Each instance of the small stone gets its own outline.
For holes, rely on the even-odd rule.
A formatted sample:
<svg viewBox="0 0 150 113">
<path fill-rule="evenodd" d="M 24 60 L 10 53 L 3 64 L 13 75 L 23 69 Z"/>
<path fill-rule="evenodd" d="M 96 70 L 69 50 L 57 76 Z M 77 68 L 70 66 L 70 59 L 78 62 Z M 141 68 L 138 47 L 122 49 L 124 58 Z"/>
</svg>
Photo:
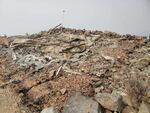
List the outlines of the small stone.
<svg viewBox="0 0 150 113">
<path fill-rule="evenodd" d="M 26 111 L 22 110 L 21 109 L 21 113 L 26 113 Z"/>
<path fill-rule="evenodd" d="M 59 91 L 55 94 L 58 96 L 62 95 L 60 91 Z"/>
<path fill-rule="evenodd" d="M 112 70 L 112 72 L 116 72 L 117 71 L 114 67 Z"/>
<path fill-rule="evenodd" d="M 41 111 L 41 113 L 58 113 L 60 112 L 56 109 L 52 107 L 48 108 L 46 108 Z"/>
<path fill-rule="evenodd" d="M 100 93 L 103 89 L 104 91 L 104 86 L 100 86 L 100 87 L 95 88 L 95 93 Z"/>
<path fill-rule="evenodd" d="M 95 94 L 100 93 L 101 89 L 101 87 L 97 87 L 99 88 L 95 88 L 95 93 L 97 93 Z"/>
<path fill-rule="evenodd" d="M 64 88 L 60 90 L 61 94 L 63 95 L 68 91 Z"/>
<path fill-rule="evenodd" d="M 99 104 L 91 98 L 81 95 L 81 93 L 75 93 L 74 95 L 70 97 L 66 103 L 62 112 L 63 113 L 102 113 L 102 108 L 100 108 Z"/>
<path fill-rule="evenodd" d="M 95 95 L 95 97 L 96 101 L 102 105 L 103 107 L 112 111 L 116 111 L 120 112 L 122 110 L 123 106 L 122 96 L 116 93 L 115 94 L 111 93 L 113 94 L 105 93 L 99 93 Z"/>
<path fill-rule="evenodd" d="M 103 84 L 102 81 L 99 81 L 95 83 L 94 86 L 97 87 L 101 86 Z"/>
<path fill-rule="evenodd" d="M 100 90 L 104 90 L 104 86 L 99 87 L 102 89 Z"/>
<path fill-rule="evenodd" d="M 22 93 L 20 93 L 19 96 L 21 98 L 25 95 Z"/>
<path fill-rule="evenodd" d="M 150 113 L 150 104 L 146 103 L 147 102 L 142 102 L 140 106 L 139 111 L 138 113 Z"/>
<path fill-rule="evenodd" d="M 92 78 L 92 81 L 95 82 L 96 82 L 100 81 L 100 78 Z"/>
</svg>

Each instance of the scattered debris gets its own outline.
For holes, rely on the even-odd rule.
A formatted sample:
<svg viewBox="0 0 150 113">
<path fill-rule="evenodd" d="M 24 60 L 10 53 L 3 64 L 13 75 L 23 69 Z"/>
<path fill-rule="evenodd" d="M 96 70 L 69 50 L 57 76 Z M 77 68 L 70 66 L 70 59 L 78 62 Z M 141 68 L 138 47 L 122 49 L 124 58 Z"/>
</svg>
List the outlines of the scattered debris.
<svg viewBox="0 0 150 113">
<path fill-rule="evenodd" d="M 54 28 L 47 31 L 42 31 L 35 34 L 20 36 L 0 37 L 0 88 L 6 89 L 9 88 L 20 97 L 19 105 L 26 107 L 33 113 L 50 112 L 55 113 L 55 108 L 64 113 L 71 111 L 71 113 L 77 112 L 86 113 L 91 111 L 92 113 L 119 112 L 135 112 L 144 113 L 143 108 L 148 111 L 147 106 L 150 102 L 150 97 L 149 93 L 150 85 L 150 41 L 146 40 L 144 37 L 128 35 L 120 35 L 116 33 L 107 31 L 105 32 L 100 31 L 80 30 L 64 28 L 60 24 Z M 82 94 L 78 94 L 71 96 L 76 92 L 81 92 Z M 72 109 L 68 106 L 73 106 L 76 108 Z M 94 94 L 97 101 L 93 100 Z M 97 106 L 99 102 L 102 107 Z M 101 111 L 103 107 L 105 112 Z M 88 103 L 92 103 L 90 107 Z"/>
</svg>

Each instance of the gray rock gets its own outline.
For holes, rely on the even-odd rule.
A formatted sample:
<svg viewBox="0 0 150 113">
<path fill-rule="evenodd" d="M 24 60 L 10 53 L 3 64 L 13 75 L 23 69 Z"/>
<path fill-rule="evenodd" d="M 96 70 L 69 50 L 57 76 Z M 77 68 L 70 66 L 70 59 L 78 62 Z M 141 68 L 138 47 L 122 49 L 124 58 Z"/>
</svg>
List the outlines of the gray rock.
<svg viewBox="0 0 150 113">
<path fill-rule="evenodd" d="M 120 112 L 121 111 L 123 107 L 122 96 L 118 95 L 120 94 L 115 93 L 111 94 L 107 93 L 99 93 L 95 95 L 95 100 L 103 106 L 103 107 L 112 111 L 116 111 Z"/>
<path fill-rule="evenodd" d="M 69 99 L 66 103 L 62 112 L 63 113 L 102 113 L 102 109 L 100 107 L 98 103 L 91 98 L 83 96 L 79 93 L 77 93 L 75 94 L 69 98 Z"/>
<path fill-rule="evenodd" d="M 41 113 L 58 113 L 60 112 L 56 109 L 52 107 L 48 108 L 46 108 L 41 111 Z"/>
<path fill-rule="evenodd" d="M 37 70 L 41 69 L 47 64 L 48 64 L 51 59 L 52 58 L 45 56 L 47 57 L 41 57 L 29 54 L 29 55 L 24 56 L 19 58 L 18 59 L 16 63 L 22 68 L 27 68 L 31 66 L 34 66 L 35 70 Z"/>
<path fill-rule="evenodd" d="M 140 106 L 139 111 L 138 113 L 150 113 L 150 104 L 143 102 L 142 102 Z"/>
</svg>

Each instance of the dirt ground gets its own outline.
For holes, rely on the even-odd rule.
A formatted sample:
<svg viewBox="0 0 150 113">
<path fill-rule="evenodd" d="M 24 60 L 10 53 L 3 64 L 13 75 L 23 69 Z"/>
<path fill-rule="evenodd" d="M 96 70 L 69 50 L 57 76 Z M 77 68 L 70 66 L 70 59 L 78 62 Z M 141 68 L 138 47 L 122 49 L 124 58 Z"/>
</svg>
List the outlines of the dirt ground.
<svg viewBox="0 0 150 113">
<path fill-rule="evenodd" d="M 18 102 L 19 98 L 18 100 L 17 94 L 16 96 L 15 93 L 13 93 L 11 89 L 7 88 L 8 89 L 0 89 L 0 113 L 30 113 L 25 111 L 26 110 L 21 109 L 21 107 L 19 107 Z"/>
</svg>

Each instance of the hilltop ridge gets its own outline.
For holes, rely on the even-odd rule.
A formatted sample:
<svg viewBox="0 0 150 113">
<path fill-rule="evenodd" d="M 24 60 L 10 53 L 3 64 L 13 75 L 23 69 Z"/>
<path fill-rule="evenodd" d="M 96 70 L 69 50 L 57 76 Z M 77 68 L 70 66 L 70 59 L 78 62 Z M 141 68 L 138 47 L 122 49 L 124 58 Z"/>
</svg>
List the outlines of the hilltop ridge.
<svg viewBox="0 0 150 113">
<path fill-rule="evenodd" d="M 71 28 L 59 28 L 55 28 L 33 34 L 29 34 L 22 36 L 0 37 L 0 86 L 3 90 L 9 88 L 19 99 L 17 100 L 18 106 L 24 112 L 40 113 L 44 108 L 53 107 L 63 113 L 76 112 L 81 113 L 88 113 L 85 111 L 79 111 L 85 107 L 89 106 L 85 103 L 90 103 L 96 107 L 90 107 L 89 110 L 97 111 L 89 113 L 103 113 L 114 112 L 131 113 L 132 110 L 135 113 L 144 113 L 142 107 L 144 106 L 147 111 L 150 109 L 146 106 L 150 105 L 150 58 L 150 41 L 145 39 L 144 37 L 132 35 L 121 35 L 114 32 L 109 32 L 70 29 Z M 67 107 L 68 103 L 72 107 L 79 105 L 75 111 L 70 111 L 71 107 Z M 83 101 L 78 100 L 80 97 Z M 80 94 L 76 93 L 80 91 Z M 47 113 L 43 111 L 42 113 Z"/>
</svg>

